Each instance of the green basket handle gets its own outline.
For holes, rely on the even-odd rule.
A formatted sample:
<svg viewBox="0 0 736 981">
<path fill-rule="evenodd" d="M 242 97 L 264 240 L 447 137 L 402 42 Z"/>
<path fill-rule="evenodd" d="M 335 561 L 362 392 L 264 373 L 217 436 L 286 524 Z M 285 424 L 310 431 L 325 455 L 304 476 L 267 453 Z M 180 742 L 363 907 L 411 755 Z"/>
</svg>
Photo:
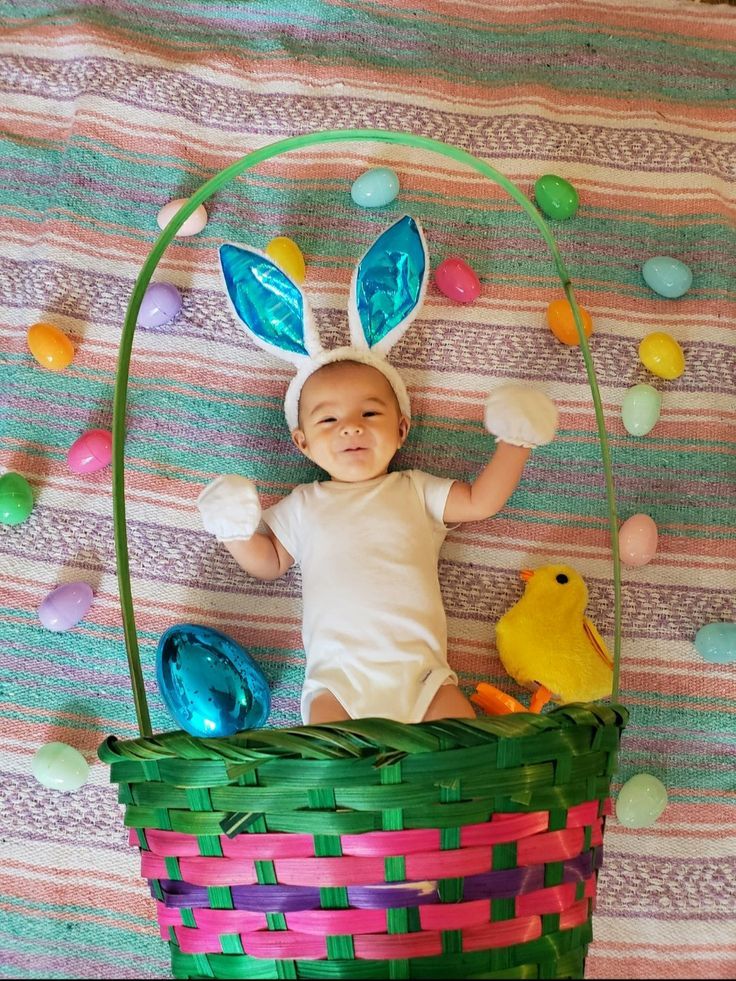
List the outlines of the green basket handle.
<svg viewBox="0 0 736 981">
<path fill-rule="evenodd" d="M 381 130 L 359 129 L 355 130 L 329 130 L 311 133 L 276 142 L 248 154 L 216 175 L 193 194 L 159 235 L 137 278 L 127 309 L 120 342 L 113 405 L 113 450 L 112 473 L 114 530 L 117 570 L 124 634 L 135 709 L 141 737 L 152 736 L 151 725 L 142 672 L 132 599 L 125 511 L 124 448 L 129 368 L 133 338 L 143 297 L 162 255 L 188 217 L 204 202 L 225 185 L 260 163 L 285 153 L 325 143 L 352 141 L 376 141 L 407 146 L 435 152 L 467 166 L 501 186 L 523 209 L 541 234 L 549 248 L 563 289 L 572 309 L 593 401 L 605 479 L 614 573 L 614 664 L 612 698 L 618 700 L 621 647 L 621 578 L 616 507 L 610 454 L 600 395 L 593 363 L 570 278 L 551 230 L 529 198 L 513 183 L 489 165 L 465 151 L 440 141 L 411 134 Z"/>
</svg>

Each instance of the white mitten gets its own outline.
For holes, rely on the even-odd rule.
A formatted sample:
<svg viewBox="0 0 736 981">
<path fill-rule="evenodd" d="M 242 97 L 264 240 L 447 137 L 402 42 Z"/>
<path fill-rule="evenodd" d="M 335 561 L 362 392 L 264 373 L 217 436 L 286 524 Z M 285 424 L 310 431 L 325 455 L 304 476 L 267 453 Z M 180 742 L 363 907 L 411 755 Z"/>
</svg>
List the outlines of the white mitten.
<svg viewBox="0 0 736 981">
<path fill-rule="evenodd" d="M 513 445 L 532 448 L 550 443 L 556 434 L 558 419 L 558 409 L 549 397 L 542 392 L 518 383 L 509 383 L 501 386 L 490 393 L 485 406 L 484 423 L 489 432 L 499 440 Z"/>
<path fill-rule="evenodd" d="M 205 530 L 213 534 L 221 542 L 248 539 L 254 534 L 261 520 L 261 508 L 256 487 L 252 480 L 236 475 L 225 475 L 219 477 L 207 485 L 196 500 Z"/>
</svg>

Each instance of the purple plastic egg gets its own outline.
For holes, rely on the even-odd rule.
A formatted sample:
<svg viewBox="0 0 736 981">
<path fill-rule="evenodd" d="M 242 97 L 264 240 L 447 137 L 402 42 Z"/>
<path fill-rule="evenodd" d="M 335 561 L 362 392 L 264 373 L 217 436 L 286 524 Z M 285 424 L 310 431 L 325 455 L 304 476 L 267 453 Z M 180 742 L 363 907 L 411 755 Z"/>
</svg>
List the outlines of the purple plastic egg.
<svg viewBox="0 0 736 981">
<path fill-rule="evenodd" d="M 440 291 L 447 297 L 461 303 L 471 303 L 477 299 L 481 289 L 479 280 L 474 270 L 463 260 L 457 257 L 449 257 L 438 265 L 435 271 L 435 281 Z"/>
<path fill-rule="evenodd" d="M 93 429 L 86 432 L 76 440 L 67 453 L 67 464 L 70 471 L 79 474 L 90 473 L 105 468 L 110 464 L 112 456 L 112 433 L 102 429 Z"/>
<path fill-rule="evenodd" d="M 38 615 L 41 622 L 46 629 L 56 632 L 61 632 L 69 629 L 82 620 L 88 611 L 93 599 L 93 590 L 85 581 L 75 581 L 60 586 L 51 591 L 40 604 L 38 610 Z"/>
<path fill-rule="evenodd" d="M 145 328 L 155 328 L 163 325 L 174 319 L 182 309 L 183 301 L 178 289 L 171 284 L 163 282 L 150 284 L 143 297 L 138 315 L 137 324 Z"/>
</svg>

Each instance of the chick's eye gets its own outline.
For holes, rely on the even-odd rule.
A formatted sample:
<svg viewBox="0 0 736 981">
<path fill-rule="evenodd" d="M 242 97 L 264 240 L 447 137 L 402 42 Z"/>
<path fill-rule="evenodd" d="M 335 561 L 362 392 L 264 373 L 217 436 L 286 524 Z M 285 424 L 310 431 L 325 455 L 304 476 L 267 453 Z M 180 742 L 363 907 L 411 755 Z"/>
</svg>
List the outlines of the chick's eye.
<svg viewBox="0 0 736 981">
<path fill-rule="evenodd" d="M 569 580 L 567 575 L 560 573 L 555 577 L 557 582 L 561 584 L 566 584 Z"/>
</svg>

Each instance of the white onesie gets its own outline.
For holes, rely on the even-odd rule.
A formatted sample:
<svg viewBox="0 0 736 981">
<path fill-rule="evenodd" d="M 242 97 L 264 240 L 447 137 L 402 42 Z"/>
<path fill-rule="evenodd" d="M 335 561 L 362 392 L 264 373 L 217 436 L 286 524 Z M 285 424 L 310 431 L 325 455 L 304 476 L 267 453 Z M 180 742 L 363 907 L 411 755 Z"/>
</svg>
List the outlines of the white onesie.
<svg viewBox="0 0 736 981">
<path fill-rule="evenodd" d="M 301 706 L 303 720 L 308 720 L 310 700 L 321 691 L 330 690 L 352 718 L 383 717 L 406 723 L 420 722 L 436 693 L 444 683 L 457 683 L 457 676 L 447 664 L 447 627 L 437 573 L 439 550 L 447 532 L 441 516 L 453 481 L 413 470 L 395 472 L 357 483 L 326 481 L 297 486 L 291 494 L 263 513 L 263 519 L 301 568 L 303 600 L 303 642 L 307 660 Z"/>
</svg>

